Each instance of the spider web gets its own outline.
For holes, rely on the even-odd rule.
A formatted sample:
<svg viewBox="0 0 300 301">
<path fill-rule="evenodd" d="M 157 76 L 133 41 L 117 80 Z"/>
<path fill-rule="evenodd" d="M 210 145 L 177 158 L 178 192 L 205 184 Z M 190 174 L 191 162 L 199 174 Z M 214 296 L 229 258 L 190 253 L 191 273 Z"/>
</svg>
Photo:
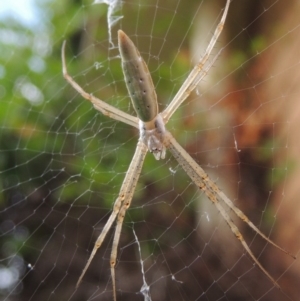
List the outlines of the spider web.
<svg viewBox="0 0 300 301">
<path fill-rule="evenodd" d="M 90 1 L 24 1 L 25 5 L 9 12 L 0 3 L 0 79 L 0 178 L 0 300 L 113 300 L 109 263 L 113 228 L 97 253 L 78 290 L 75 285 L 95 242 L 110 214 L 136 146 L 138 134 L 135 129 L 101 115 L 62 79 L 60 52 L 63 40 L 67 40 L 66 54 L 69 72 L 85 90 L 130 114 L 134 114 L 124 83 L 118 52 L 116 31 L 121 28 L 132 38 L 149 67 L 158 95 L 160 110 L 165 108 L 204 51 L 221 16 L 226 1 L 145 0 L 105 1 L 95 4 Z M 173 135 L 232 201 L 268 236 L 281 246 L 297 255 L 299 248 L 299 138 L 299 79 L 300 7 L 297 1 L 272 0 L 258 1 L 232 1 L 223 32 L 213 51 L 214 55 L 222 51 L 207 77 L 174 115 L 168 126 Z M 278 282 L 282 290 L 275 289 L 269 280 L 253 263 L 209 200 L 193 184 L 169 153 L 164 161 L 156 161 L 152 155 L 147 155 L 131 207 L 127 212 L 118 249 L 116 272 L 117 299 L 125 300 L 299 300 L 299 262 L 271 247 L 239 220 L 233 217 L 259 261 Z"/>
</svg>

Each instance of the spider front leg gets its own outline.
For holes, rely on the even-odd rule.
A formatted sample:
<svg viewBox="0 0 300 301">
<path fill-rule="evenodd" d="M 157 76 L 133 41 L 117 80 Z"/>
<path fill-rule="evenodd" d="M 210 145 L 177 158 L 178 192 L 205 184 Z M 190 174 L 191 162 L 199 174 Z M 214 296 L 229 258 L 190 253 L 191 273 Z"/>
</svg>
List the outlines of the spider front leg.
<svg viewBox="0 0 300 301">
<path fill-rule="evenodd" d="M 195 184 L 198 187 L 205 193 L 208 198 L 216 207 L 228 225 L 235 236 L 241 243 L 244 248 L 253 261 L 261 270 L 273 283 L 278 288 L 280 288 L 277 283 L 256 258 L 250 249 L 243 236 L 226 211 L 219 201 L 223 201 L 233 212 L 259 235 L 269 243 L 290 256 L 295 259 L 295 257 L 288 252 L 277 245 L 263 234 L 248 218 L 242 211 L 235 206 L 232 202 L 216 185 L 208 176 L 207 174 L 193 159 L 179 144 L 169 132 L 166 132 L 164 141 L 166 148 L 168 148 L 178 162 L 190 178 Z"/>
<path fill-rule="evenodd" d="M 131 162 L 128 170 L 125 177 L 120 190 L 119 195 L 114 204 L 112 213 L 110 217 L 106 223 L 101 233 L 97 239 L 91 254 L 80 276 L 76 285 L 78 287 L 81 282 L 97 251 L 101 246 L 107 234 L 116 218 L 117 216 L 117 224 L 114 237 L 111 256 L 110 262 L 113 286 L 114 296 L 114 300 L 116 300 L 116 295 L 115 274 L 114 269 L 116 261 L 118 244 L 125 214 L 131 203 L 132 198 L 134 193 L 137 182 L 139 178 L 145 157 L 147 153 L 147 147 L 143 142 L 139 140 L 137 145 L 136 150 Z"/>
<path fill-rule="evenodd" d="M 148 150 L 146 145 L 139 139 L 135 153 L 123 183 L 126 195 L 121 191 L 120 197 L 124 198 L 118 213 L 117 219 L 117 223 L 113 241 L 111 257 L 110 260 L 111 272 L 113 287 L 114 301 L 116 301 L 116 288 L 115 267 L 117 255 L 117 250 L 121 233 L 122 227 L 126 212 L 130 206 L 137 182 L 139 178 L 143 164 L 144 160 Z"/>
</svg>

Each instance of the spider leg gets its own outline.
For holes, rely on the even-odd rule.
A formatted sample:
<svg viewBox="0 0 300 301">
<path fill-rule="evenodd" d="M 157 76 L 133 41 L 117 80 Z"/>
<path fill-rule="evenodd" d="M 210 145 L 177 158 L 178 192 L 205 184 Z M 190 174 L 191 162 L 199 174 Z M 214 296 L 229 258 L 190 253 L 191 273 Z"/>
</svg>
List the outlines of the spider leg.
<svg viewBox="0 0 300 301">
<path fill-rule="evenodd" d="M 193 159 L 179 144 L 172 135 L 168 132 L 166 132 L 165 137 L 165 145 L 171 152 L 175 158 L 185 171 L 194 183 L 204 192 L 211 202 L 215 204 L 216 207 L 229 226 L 234 235 L 237 237 L 248 254 L 254 262 L 273 283 L 277 287 L 279 288 L 279 286 L 273 278 L 265 269 L 256 258 L 250 249 L 248 245 L 237 227 L 230 218 L 226 211 L 221 204 L 220 200 L 224 201 L 227 206 L 232 209 L 235 214 L 246 223 L 258 234 L 268 242 L 282 251 L 290 255 L 288 252 L 281 248 L 264 235 L 242 212 L 241 210 L 236 207 L 214 183 L 213 183 L 205 172 Z"/>
<path fill-rule="evenodd" d="M 115 232 L 113 241 L 110 261 L 113 289 L 114 301 L 116 301 L 116 288 L 115 273 L 115 269 L 117 254 L 117 250 L 121 233 L 122 227 L 126 212 L 130 206 L 137 182 L 139 178 L 145 157 L 148 151 L 147 146 L 139 139 L 137 146 L 134 156 L 130 165 L 124 181 L 128 178 L 125 192 L 124 199 L 122 202 L 121 207 L 119 211 L 117 219 Z"/>
<path fill-rule="evenodd" d="M 211 183 L 210 184 L 211 187 L 215 187 L 215 190 L 219 196 L 225 203 L 225 204 L 233 210 L 235 214 L 251 228 L 256 232 L 264 239 L 269 243 L 283 252 L 295 259 L 296 259 L 296 257 L 286 250 L 282 248 L 276 244 L 261 232 L 249 219 L 240 209 L 236 207 L 233 203 L 217 186 L 208 178 Z"/>
<path fill-rule="evenodd" d="M 116 261 L 117 252 L 117 248 L 120 236 L 122 226 L 125 214 L 131 203 L 132 198 L 134 193 L 137 182 L 139 178 L 145 157 L 147 153 L 147 146 L 143 142 L 139 140 L 136 149 L 135 153 L 129 166 L 128 170 L 124 179 L 120 190 L 119 195 L 114 204 L 112 213 L 105 225 L 101 233 L 97 239 L 95 243 L 94 247 L 88 260 L 77 282 L 76 287 L 78 287 L 81 282 L 97 251 L 101 246 L 107 234 L 116 218 L 117 216 L 117 226 L 115 232 L 112 248 L 111 259 L 110 261 L 112 278 L 114 295 L 114 300 L 116 300 L 116 296 L 115 275 L 114 268 Z"/>
<path fill-rule="evenodd" d="M 95 109 L 101 112 L 102 114 L 114 119 L 130 125 L 137 128 L 139 127 L 139 119 L 136 117 L 126 113 L 112 106 L 101 100 L 89 93 L 88 93 L 81 88 L 79 84 L 75 82 L 73 78 L 68 74 L 65 58 L 65 49 L 66 41 L 64 41 L 61 54 L 62 55 L 63 75 L 64 77 L 69 83 L 78 93 L 82 95 L 82 97 L 89 101 L 93 104 Z"/>
<path fill-rule="evenodd" d="M 194 67 L 185 81 L 171 102 L 165 110 L 161 114 L 164 120 L 165 124 L 169 121 L 170 117 L 174 114 L 177 109 L 190 94 L 204 77 L 215 61 L 218 57 L 219 53 L 214 57 L 210 63 L 206 64 L 210 56 L 211 52 L 223 29 L 231 0 L 227 0 L 222 17 L 206 50 L 203 56 L 200 60 Z"/>
</svg>

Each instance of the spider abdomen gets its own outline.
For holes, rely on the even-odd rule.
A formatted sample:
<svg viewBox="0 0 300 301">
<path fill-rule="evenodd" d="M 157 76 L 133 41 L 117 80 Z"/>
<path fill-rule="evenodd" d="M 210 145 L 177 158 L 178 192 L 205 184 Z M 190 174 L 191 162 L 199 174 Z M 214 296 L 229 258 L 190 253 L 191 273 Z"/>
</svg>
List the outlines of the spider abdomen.
<svg viewBox="0 0 300 301">
<path fill-rule="evenodd" d="M 158 113 L 158 109 L 157 98 L 155 90 L 151 76 L 147 66 L 145 62 L 141 56 L 139 52 L 131 40 L 122 30 L 118 30 L 118 37 L 119 49 L 121 57 L 122 63 L 122 67 L 126 83 L 127 88 L 133 104 L 135 110 L 140 120 L 147 122 L 152 120 L 156 117 Z"/>
</svg>

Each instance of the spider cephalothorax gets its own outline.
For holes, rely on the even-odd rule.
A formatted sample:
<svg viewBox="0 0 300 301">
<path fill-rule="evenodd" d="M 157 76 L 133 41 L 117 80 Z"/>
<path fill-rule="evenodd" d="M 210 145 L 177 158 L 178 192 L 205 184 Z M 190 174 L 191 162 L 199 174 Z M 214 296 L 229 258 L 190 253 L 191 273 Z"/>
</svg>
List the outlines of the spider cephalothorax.
<svg viewBox="0 0 300 301">
<path fill-rule="evenodd" d="M 153 125 L 150 129 L 148 128 L 147 130 L 147 124 L 141 121 L 139 122 L 140 128 L 139 126 L 140 132 L 140 138 L 147 147 L 150 152 L 154 155 L 155 159 L 159 160 L 160 159 L 164 159 L 166 154 L 166 148 L 164 144 L 165 135 L 166 131 L 164 123 L 162 118 L 160 114 L 158 114 L 156 118 L 153 121 Z"/>
</svg>

